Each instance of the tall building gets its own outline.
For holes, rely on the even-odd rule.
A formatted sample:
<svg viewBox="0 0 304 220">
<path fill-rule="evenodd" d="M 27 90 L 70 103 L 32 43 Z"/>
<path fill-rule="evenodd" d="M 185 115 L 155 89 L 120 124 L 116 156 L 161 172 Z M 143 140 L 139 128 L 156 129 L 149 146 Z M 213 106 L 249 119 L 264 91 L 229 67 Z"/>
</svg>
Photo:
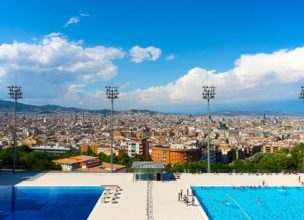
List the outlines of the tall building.
<svg viewBox="0 0 304 220">
<path fill-rule="evenodd" d="M 221 162 L 221 156 L 222 156 L 221 152 L 218 151 L 214 149 L 211 149 L 210 152 L 210 163 L 213 164 L 220 162 Z M 208 160 L 208 156 L 207 151 L 203 151 L 202 154 L 202 160 L 203 160 L 207 162 Z"/>
<path fill-rule="evenodd" d="M 227 149 L 222 149 L 221 154 L 221 162 L 224 163 L 230 163 L 236 159 L 237 155 L 236 150 L 231 148 Z"/>
<path fill-rule="evenodd" d="M 200 159 L 201 153 L 201 149 L 194 146 L 174 145 L 170 145 L 172 146 L 161 146 L 153 147 L 152 150 L 152 160 L 156 162 L 164 162 L 164 163 L 173 165 L 178 163 L 180 164 L 184 164 L 184 163 L 197 161 Z"/>
<path fill-rule="evenodd" d="M 265 145 L 263 147 L 263 153 L 274 153 L 282 149 L 283 148 L 285 147 L 279 146 Z"/>
<path fill-rule="evenodd" d="M 108 146 L 102 146 L 98 147 L 98 153 L 103 153 L 107 155 L 108 156 L 112 155 L 111 154 L 111 147 L 107 145 Z M 117 156 L 118 156 L 125 152 L 124 150 L 116 148 L 115 146 L 113 149 L 113 154 Z"/>
<path fill-rule="evenodd" d="M 133 157 L 137 154 L 142 155 L 145 160 L 147 160 L 149 157 L 149 143 L 148 139 L 144 138 L 142 139 L 131 139 L 131 140 L 127 142 L 128 155 L 131 157 Z"/>
<path fill-rule="evenodd" d="M 98 154 L 98 147 L 100 147 L 96 144 L 89 145 L 87 144 L 85 145 L 84 145 L 80 147 L 80 151 L 81 153 L 85 153 L 91 150 L 93 152 L 96 154 Z"/>
</svg>

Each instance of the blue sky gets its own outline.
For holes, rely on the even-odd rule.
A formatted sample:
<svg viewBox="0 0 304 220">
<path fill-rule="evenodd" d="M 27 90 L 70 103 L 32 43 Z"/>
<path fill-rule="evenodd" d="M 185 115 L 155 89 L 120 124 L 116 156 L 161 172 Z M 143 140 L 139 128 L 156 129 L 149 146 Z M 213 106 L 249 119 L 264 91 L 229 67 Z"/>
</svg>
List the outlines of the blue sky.
<svg viewBox="0 0 304 220">
<path fill-rule="evenodd" d="M 23 85 L 25 102 L 33 104 L 55 104 L 95 109 L 108 108 L 108 103 L 103 94 L 104 86 L 110 84 L 120 85 L 122 94 L 117 106 L 121 109 L 136 108 L 145 108 L 164 111 L 189 112 L 202 112 L 206 110 L 200 95 L 200 85 L 209 84 L 217 86 L 219 90 L 214 109 L 246 109 L 249 102 L 252 110 L 259 109 L 267 103 L 283 103 L 274 105 L 272 110 L 298 111 L 298 105 L 289 110 L 286 101 L 296 103 L 299 88 L 304 78 L 304 68 L 300 62 L 304 55 L 302 48 L 304 41 L 303 14 L 304 4 L 300 1 L 248 1 L 244 0 L 216 1 L 195 1 L 191 0 L 177 1 L 122 1 L 75 0 L 71 1 L 48 0 L 40 1 L 3 0 L 0 4 L 0 99 L 6 99 L 6 85 L 14 83 L 16 77 L 19 84 Z M 49 54 L 50 48 L 60 44 L 60 52 Z M 93 53 L 84 51 L 100 46 L 104 48 Z M 78 51 L 84 52 L 82 57 L 77 56 Z M 36 53 L 36 47 L 40 48 L 40 52 Z M 287 60 L 297 60 L 296 64 Z M 44 40 L 49 42 L 42 47 Z M 104 57 L 98 59 L 92 56 Z"/>
</svg>

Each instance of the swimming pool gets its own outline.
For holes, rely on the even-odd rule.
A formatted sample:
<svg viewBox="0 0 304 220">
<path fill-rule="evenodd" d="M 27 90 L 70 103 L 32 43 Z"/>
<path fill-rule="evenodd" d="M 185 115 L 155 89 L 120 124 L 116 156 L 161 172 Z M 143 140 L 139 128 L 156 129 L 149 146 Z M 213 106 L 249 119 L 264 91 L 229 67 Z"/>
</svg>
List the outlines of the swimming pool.
<svg viewBox="0 0 304 220">
<path fill-rule="evenodd" d="M 66 220 L 73 219 L 87 219 L 99 198 L 104 190 L 102 187 L 35 187 L 21 186 L 13 187 L 0 187 L 0 219 L 20 219 L 24 220 L 37 219 L 49 220 L 62 219 Z"/>
<path fill-rule="evenodd" d="M 210 219 L 215 220 L 234 220 L 238 219 L 269 220 L 279 219 L 288 220 L 304 219 L 304 187 L 290 187 L 286 188 L 278 187 L 271 187 L 253 188 L 247 187 L 243 188 L 239 187 L 191 187 L 204 210 Z"/>
</svg>

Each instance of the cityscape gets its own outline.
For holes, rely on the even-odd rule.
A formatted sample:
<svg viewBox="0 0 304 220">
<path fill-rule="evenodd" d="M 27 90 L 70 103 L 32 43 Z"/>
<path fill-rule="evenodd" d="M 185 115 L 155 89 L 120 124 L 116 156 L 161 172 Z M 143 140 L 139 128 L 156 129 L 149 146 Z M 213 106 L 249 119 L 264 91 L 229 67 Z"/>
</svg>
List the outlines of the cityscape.
<svg viewBox="0 0 304 220">
<path fill-rule="evenodd" d="M 120 0 L 116 3 L 104 1 L 66 1 L 59 6 L 58 2 L 31 0 L 27 3 L 17 0 L 12 2 L 4 0 L 0 15 L 0 62 L 0 219 L 41 220 L 99 219 L 103 218 L 116 219 L 180 220 L 187 219 L 220 220 L 303 219 L 304 195 L 304 70 L 303 64 L 304 54 L 302 25 L 304 4 L 297 1 L 284 2 L 260 1 L 246 4 L 240 0 L 234 0 L 230 3 L 220 0 L 210 1 L 166 1 L 144 2 L 133 0 L 128 3 Z"/>
<path fill-rule="evenodd" d="M 116 155 L 126 153 L 131 157 L 140 152 L 143 158 L 171 164 L 198 161 L 202 159 L 207 160 L 208 116 L 178 115 L 144 111 L 127 111 L 113 114 L 113 147 Z M 210 155 L 211 163 L 230 163 L 237 159 L 245 159 L 252 156 L 256 153 L 273 153 L 285 149 L 291 149 L 297 144 L 303 142 L 304 135 L 303 130 L 304 118 L 291 116 L 286 117 L 278 116 L 240 116 L 227 117 L 223 116 L 211 116 L 211 142 Z M 17 145 L 25 145 L 34 150 L 52 152 L 85 151 L 90 147 L 95 154 L 103 153 L 110 154 L 111 139 L 110 114 L 106 115 L 86 112 L 80 113 L 75 112 L 33 113 L 22 112 L 18 114 Z M 13 114 L 7 112 L 1 114 L 0 143 L 4 148 L 13 146 L 13 129 L 14 125 Z M 166 161 L 162 154 L 158 160 L 152 156 L 157 155 L 159 146 L 181 150 L 181 154 L 189 152 L 188 158 L 184 162 L 184 157 L 177 161 Z M 189 160 L 191 151 L 193 155 L 193 160 Z"/>
</svg>

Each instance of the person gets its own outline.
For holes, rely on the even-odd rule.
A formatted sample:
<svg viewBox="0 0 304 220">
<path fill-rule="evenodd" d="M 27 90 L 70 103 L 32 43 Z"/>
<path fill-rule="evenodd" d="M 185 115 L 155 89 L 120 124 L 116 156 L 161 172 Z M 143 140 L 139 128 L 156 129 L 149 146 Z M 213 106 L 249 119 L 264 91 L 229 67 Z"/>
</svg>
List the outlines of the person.
<svg viewBox="0 0 304 220">
<path fill-rule="evenodd" d="M 265 183 L 265 180 L 263 180 L 262 184 L 264 187 Z"/>
<path fill-rule="evenodd" d="M 230 205 L 229 201 L 227 200 L 223 201 L 225 202 L 220 202 L 223 204 Z"/>
<path fill-rule="evenodd" d="M 187 187 L 187 196 L 189 196 L 189 189 Z"/>
<path fill-rule="evenodd" d="M 261 205 L 261 201 L 259 196 L 257 199 L 257 204 L 260 205 Z"/>
<path fill-rule="evenodd" d="M 301 181 L 301 176 L 299 174 L 298 180 L 300 184 Z"/>
<path fill-rule="evenodd" d="M 192 196 L 192 204 L 194 207 L 195 201 L 194 196 Z"/>
<path fill-rule="evenodd" d="M 183 198 L 183 199 L 186 204 L 188 205 L 188 198 L 185 194 Z"/>
</svg>

